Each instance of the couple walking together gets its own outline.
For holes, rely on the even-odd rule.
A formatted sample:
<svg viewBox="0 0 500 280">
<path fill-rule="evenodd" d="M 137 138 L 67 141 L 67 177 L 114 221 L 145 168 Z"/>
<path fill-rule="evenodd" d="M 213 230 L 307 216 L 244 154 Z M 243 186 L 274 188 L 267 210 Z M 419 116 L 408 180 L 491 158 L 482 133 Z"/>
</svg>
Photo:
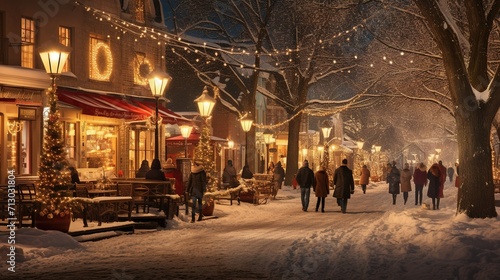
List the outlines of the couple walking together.
<svg viewBox="0 0 500 280">
<path fill-rule="evenodd" d="M 307 211 L 309 205 L 310 193 L 310 188 L 313 187 L 317 198 L 316 209 L 316 213 L 318 210 L 321 204 L 321 211 L 324 212 L 325 200 L 326 197 L 329 193 L 329 180 L 327 172 L 323 166 L 315 173 L 309 168 L 308 160 L 304 160 L 303 165 L 298 172 L 295 179 L 300 186 L 302 207 L 302 211 Z M 354 190 L 354 181 L 352 171 L 347 166 L 347 159 L 344 159 L 341 166 L 335 170 L 333 181 L 335 187 L 333 197 L 337 197 L 337 202 L 341 209 L 342 213 L 346 213 L 347 202 Z"/>
</svg>

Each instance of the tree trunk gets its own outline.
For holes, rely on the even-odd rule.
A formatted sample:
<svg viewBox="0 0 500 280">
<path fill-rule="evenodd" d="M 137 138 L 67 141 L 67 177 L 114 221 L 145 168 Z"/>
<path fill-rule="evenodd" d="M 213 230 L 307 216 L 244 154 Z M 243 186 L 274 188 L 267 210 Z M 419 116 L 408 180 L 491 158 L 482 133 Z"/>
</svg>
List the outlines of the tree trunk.
<svg viewBox="0 0 500 280">
<path fill-rule="evenodd" d="M 298 169 L 299 136 L 302 113 L 296 117 L 292 119 L 289 123 L 288 139 L 287 156 L 286 168 L 285 185 L 291 186 L 292 180 L 296 174 Z"/>
<path fill-rule="evenodd" d="M 490 129 L 489 122 L 485 121 L 482 116 L 481 109 L 476 108 L 476 111 L 461 114 L 457 113 L 457 126 L 459 154 L 460 187 L 458 191 L 457 212 L 463 213 L 472 218 L 487 218 L 496 217 L 494 188 L 492 172 L 492 156 L 490 142 Z"/>
</svg>

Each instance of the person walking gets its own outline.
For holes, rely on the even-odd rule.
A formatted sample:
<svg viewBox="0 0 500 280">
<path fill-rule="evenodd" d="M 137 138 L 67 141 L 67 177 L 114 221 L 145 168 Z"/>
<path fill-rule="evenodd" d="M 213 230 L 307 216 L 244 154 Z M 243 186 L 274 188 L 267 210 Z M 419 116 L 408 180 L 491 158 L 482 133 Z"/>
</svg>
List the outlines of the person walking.
<svg viewBox="0 0 500 280">
<path fill-rule="evenodd" d="M 314 177 L 314 173 L 309 167 L 308 160 L 304 160 L 302 167 L 298 170 L 296 177 L 296 180 L 300 187 L 301 192 L 301 196 L 302 210 L 306 212 L 308 208 L 310 196 L 310 188 L 315 184 Z M 277 168 L 278 164 L 276 167 Z"/>
<path fill-rule="evenodd" d="M 285 177 L 285 172 L 282 166 L 280 161 L 278 161 L 276 165 L 273 169 L 273 198 L 275 198 L 279 189 L 281 189 L 282 183 Z"/>
<path fill-rule="evenodd" d="M 400 177 L 401 187 L 401 192 L 403 192 L 404 204 L 405 205 L 407 201 L 408 197 L 408 192 L 412 191 L 411 185 L 412 173 L 409 168 L 409 164 L 405 163 L 403 170 L 402 169 Z"/>
<path fill-rule="evenodd" d="M 325 203 L 325 199 L 329 193 L 329 179 L 324 166 L 320 166 L 318 171 L 315 173 L 314 178 L 314 184 L 313 186 L 317 200 L 315 211 L 318 212 L 318 210 L 321 203 L 321 212 L 326 212 L 324 211 Z"/>
<path fill-rule="evenodd" d="M 453 181 L 454 173 L 455 173 L 454 169 L 450 164 L 450 167 L 448 167 L 447 172 L 449 179 L 450 183 L 451 182 Z"/>
<path fill-rule="evenodd" d="M 359 182 L 362 188 L 364 195 L 366 192 L 367 184 L 369 183 L 369 179 L 371 175 L 370 176 L 370 171 L 367 167 L 367 165 L 363 165 L 362 168 L 360 176 L 360 182 Z"/>
<path fill-rule="evenodd" d="M 202 221 L 202 201 L 204 194 L 206 190 L 207 182 L 207 177 L 203 167 L 201 161 L 195 161 L 192 165 L 187 187 L 188 189 L 188 193 L 192 199 L 192 217 L 191 222 L 194 223 L 195 221 L 195 215 L 197 211 L 199 212 L 198 221 Z"/>
<path fill-rule="evenodd" d="M 429 179 L 429 185 L 428 189 L 427 196 L 432 199 L 433 210 L 439 209 L 440 198 L 439 194 L 440 188 L 441 183 L 440 182 L 441 175 L 438 163 L 434 163 L 429 170 L 427 174 L 427 178 Z"/>
<path fill-rule="evenodd" d="M 338 205 L 341 207 L 341 212 L 346 214 L 346 209 L 348 201 L 354 192 L 354 181 L 352 172 L 347 166 L 347 159 L 342 159 L 342 165 L 335 170 L 334 174 L 333 183 L 335 187 L 333 194 L 333 197 L 336 197 Z"/>
<path fill-rule="evenodd" d="M 400 192 L 400 171 L 397 169 L 395 160 L 392 163 L 390 172 L 388 172 L 387 177 L 387 182 L 389 185 L 389 191 L 392 195 L 393 201 L 393 205 L 395 205 L 397 196 Z"/>
<path fill-rule="evenodd" d="M 421 205 L 422 203 L 423 189 L 427 184 L 427 170 L 425 165 L 424 165 L 423 162 L 419 163 L 418 168 L 415 169 L 413 174 L 413 178 L 415 186 L 415 205 Z"/>
</svg>

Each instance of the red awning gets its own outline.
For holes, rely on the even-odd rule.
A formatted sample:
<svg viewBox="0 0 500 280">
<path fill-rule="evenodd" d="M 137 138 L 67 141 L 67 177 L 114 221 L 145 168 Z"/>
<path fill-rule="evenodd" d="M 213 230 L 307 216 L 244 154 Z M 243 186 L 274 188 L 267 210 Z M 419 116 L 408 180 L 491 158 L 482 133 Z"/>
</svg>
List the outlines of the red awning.
<svg viewBox="0 0 500 280">
<path fill-rule="evenodd" d="M 144 120 L 155 114 L 155 101 L 148 100 L 148 98 L 136 97 L 122 95 L 92 92 L 84 90 L 78 89 L 59 87 L 57 90 L 58 99 L 63 102 L 81 108 L 83 114 L 105 117 L 116 118 L 131 120 Z M 159 115 L 162 119 L 163 123 L 176 124 L 184 124 L 191 123 L 191 121 L 160 105 L 159 108 Z M 143 104 L 152 104 L 152 108 Z"/>
<path fill-rule="evenodd" d="M 167 146 L 180 146 L 184 145 L 185 141 L 184 137 L 181 136 L 183 135 L 179 135 L 169 138 L 165 139 Z M 198 143 L 200 138 L 200 134 L 198 133 L 191 133 L 187 140 L 188 143 Z M 227 139 L 222 138 L 214 136 L 211 136 L 210 139 L 213 142 L 227 142 Z"/>
</svg>

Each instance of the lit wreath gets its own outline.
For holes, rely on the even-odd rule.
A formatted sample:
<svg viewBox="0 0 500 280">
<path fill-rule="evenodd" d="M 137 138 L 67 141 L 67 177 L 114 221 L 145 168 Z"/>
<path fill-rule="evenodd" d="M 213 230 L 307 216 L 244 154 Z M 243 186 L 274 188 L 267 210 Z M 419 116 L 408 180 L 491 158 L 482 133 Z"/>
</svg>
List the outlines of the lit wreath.
<svg viewBox="0 0 500 280">
<path fill-rule="evenodd" d="M 92 63 L 92 78 L 97 80 L 101 80 L 105 81 L 109 80 L 113 69 L 113 58 L 112 53 L 110 47 L 106 44 L 102 42 L 98 42 L 92 49 L 92 55 L 91 59 Z M 98 58 L 99 53 L 101 50 L 104 52 L 104 56 L 106 60 L 106 66 L 104 70 L 99 69 Z"/>
</svg>

